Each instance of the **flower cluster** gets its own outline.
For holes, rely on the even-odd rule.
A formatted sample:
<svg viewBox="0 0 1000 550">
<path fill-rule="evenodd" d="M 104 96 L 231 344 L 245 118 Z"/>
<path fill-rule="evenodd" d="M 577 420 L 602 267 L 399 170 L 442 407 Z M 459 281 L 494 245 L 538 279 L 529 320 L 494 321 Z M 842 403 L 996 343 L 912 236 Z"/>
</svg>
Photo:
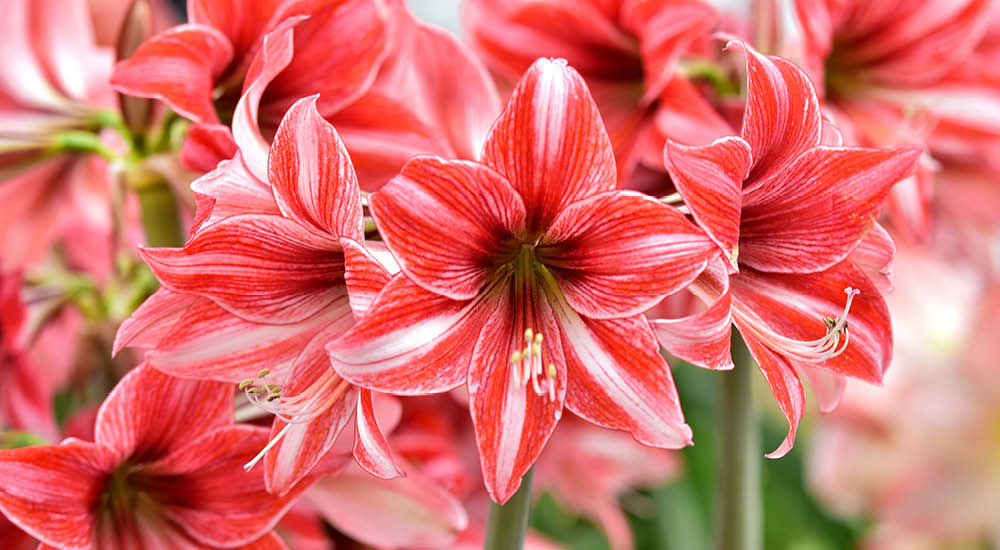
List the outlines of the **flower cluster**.
<svg viewBox="0 0 1000 550">
<path fill-rule="evenodd" d="M 732 19 L 702 0 L 467 0 L 462 12 L 468 43 L 414 17 L 404 0 L 187 0 L 186 22 L 177 26 L 168 6 L 154 1 L 0 0 L 0 266 L 0 423 L 27 439 L 0 445 L 0 513 L 46 548 L 330 548 L 323 521 L 347 537 L 378 548 L 435 548 L 483 542 L 486 502 L 507 503 L 537 464 L 538 482 L 602 525 L 616 549 L 634 544 L 616 496 L 629 487 L 658 482 L 678 473 L 677 450 L 702 437 L 687 424 L 669 362 L 723 371 L 754 366 L 733 361 L 732 342 L 744 342 L 787 422 L 787 436 L 768 457 L 791 452 L 806 406 L 805 379 L 824 413 L 837 408 L 848 378 L 881 385 L 894 351 L 887 300 L 896 238 L 920 248 L 946 225 L 980 266 L 994 264 L 1000 158 L 1000 12 L 989 0 L 941 2 L 795 2 L 800 30 L 789 30 L 770 2 L 757 2 L 751 20 Z"/>
</svg>

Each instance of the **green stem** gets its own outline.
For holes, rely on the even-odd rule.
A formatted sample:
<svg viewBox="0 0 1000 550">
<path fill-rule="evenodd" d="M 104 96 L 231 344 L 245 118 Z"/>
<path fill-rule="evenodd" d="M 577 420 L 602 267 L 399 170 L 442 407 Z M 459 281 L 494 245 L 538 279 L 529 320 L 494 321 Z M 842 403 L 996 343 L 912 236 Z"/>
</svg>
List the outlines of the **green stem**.
<svg viewBox="0 0 1000 550">
<path fill-rule="evenodd" d="M 528 522 L 531 501 L 533 469 L 527 472 L 522 479 L 521 485 L 517 492 L 502 506 L 492 503 L 489 516 L 484 546 L 484 550 L 522 550 Z"/>
<path fill-rule="evenodd" d="M 139 185 L 133 185 L 140 202 L 142 221 L 148 247 L 179 247 L 184 245 L 184 234 L 177 200 L 169 185 L 158 175 L 156 180 L 143 182 Z"/>
<path fill-rule="evenodd" d="M 716 457 L 716 550 L 759 550 L 762 545 L 761 521 L 760 438 L 753 403 L 752 389 L 753 373 L 757 369 L 741 337 L 734 330 L 732 340 L 733 371 L 721 374 L 719 390 L 719 438 Z"/>
</svg>

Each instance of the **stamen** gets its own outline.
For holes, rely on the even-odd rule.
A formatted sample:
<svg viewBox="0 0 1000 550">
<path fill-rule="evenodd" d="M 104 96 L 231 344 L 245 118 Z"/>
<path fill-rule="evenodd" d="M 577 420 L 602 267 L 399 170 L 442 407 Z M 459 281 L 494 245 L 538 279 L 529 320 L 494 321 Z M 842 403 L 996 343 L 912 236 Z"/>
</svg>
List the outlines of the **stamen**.
<svg viewBox="0 0 1000 550">
<path fill-rule="evenodd" d="M 513 352 L 510 361 L 514 383 L 519 386 L 527 387 L 530 381 L 532 390 L 539 396 L 547 395 L 551 400 L 555 401 L 555 383 L 556 369 L 554 364 L 548 362 L 547 369 L 543 360 L 542 346 L 544 339 L 542 333 L 536 333 L 530 328 L 525 330 L 524 336 L 525 344 L 524 348 Z"/>
<path fill-rule="evenodd" d="M 268 451 L 282 439 L 291 427 L 293 424 L 288 424 L 272 439 L 268 443 L 253 459 L 244 465 L 244 470 L 249 471 L 265 456 Z"/>
<path fill-rule="evenodd" d="M 822 362 L 838 356 L 844 352 L 848 347 L 850 335 L 848 329 L 848 316 L 854 297 L 858 295 L 860 291 L 848 286 L 845 290 L 847 297 L 843 311 L 838 318 L 823 317 L 822 321 L 826 328 L 826 334 L 820 338 L 807 341 L 797 340 L 783 336 L 753 323 L 746 323 L 745 327 L 776 350 L 789 357 L 808 362 Z"/>
</svg>

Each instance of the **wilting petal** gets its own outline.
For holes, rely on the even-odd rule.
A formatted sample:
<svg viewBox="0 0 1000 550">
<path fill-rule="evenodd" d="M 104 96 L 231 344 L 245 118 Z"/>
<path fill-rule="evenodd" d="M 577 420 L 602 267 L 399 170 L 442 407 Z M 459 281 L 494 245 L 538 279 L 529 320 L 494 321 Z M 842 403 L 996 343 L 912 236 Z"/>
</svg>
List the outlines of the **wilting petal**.
<svg viewBox="0 0 1000 550">
<path fill-rule="evenodd" d="M 347 382 L 340 379 L 331 368 L 325 346 L 353 325 L 353 315 L 345 303 L 339 306 L 340 314 L 312 338 L 296 359 L 288 380 L 280 389 L 280 397 L 276 402 L 276 410 L 291 422 L 276 417 L 272 427 L 271 436 L 272 441 L 287 428 L 276 444 L 265 456 L 265 478 L 269 492 L 280 495 L 290 490 L 317 465 L 353 417 L 357 406 L 357 391 Z"/>
<path fill-rule="evenodd" d="M 527 228 L 536 231 L 546 228 L 565 205 L 598 192 L 614 189 L 616 185 L 616 171 L 613 150 L 599 112 L 582 77 L 563 60 L 538 59 L 517 85 L 506 107 L 494 126 L 484 146 L 483 161 L 508 179 L 522 196 L 527 210 Z"/>
<path fill-rule="evenodd" d="M 674 184 L 696 221 L 721 248 L 733 269 L 737 269 L 738 246 L 740 231 L 740 213 L 742 206 L 742 187 L 752 162 L 752 155 L 749 144 L 739 137 L 728 137 L 717 140 L 710 145 L 690 147 L 669 141 L 664 151 L 664 162 Z"/>
<path fill-rule="evenodd" d="M 733 41 L 726 48 L 744 50 L 747 59 L 748 91 L 747 104 L 743 122 L 742 136 L 750 145 L 754 163 L 749 176 L 750 182 L 759 182 L 771 176 L 805 151 L 820 144 L 823 124 L 819 101 L 807 75 L 789 61 L 778 57 L 762 55 L 744 42 Z"/>
<path fill-rule="evenodd" d="M 183 380 L 166 375 L 144 364 L 124 377 L 106 399 L 99 410 L 95 427 L 95 440 L 97 444 L 113 452 L 121 459 L 129 458 L 139 461 L 156 460 L 170 451 L 189 442 L 192 425 L 205 430 L 232 423 L 233 389 L 230 384 L 208 381 Z"/>
<path fill-rule="evenodd" d="M 214 28 L 196 24 L 186 24 L 166 30 L 141 45 L 132 57 L 119 63 L 115 68 L 111 82 L 115 89 L 125 94 L 158 99 L 185 117 L 200 123 L 216 123 L 218 119 L 212 102 L 213 80 L 226 68 L 233 56 L 233 46 L 224 35 Z"/>
<path fill-rule="evenodd" d="M 163 489 L 166 494 L 161 508 L 164 519 L 177 525 L 193 538 L 209 547 L 229 547 L 253 542 L 271 531 L 282 515 L 316 478 L 308 478 L 284 495 L 276 496 L 266 492 L 263 476 L 255 472 L 245 472 L 243 466 L 267 443 L 267 429 L 244 425 L 236 425 L 215 429 L 201 436 L 157 462 L 146 465 L 145 471 L 170 479 L 170 484 Z"/>
<path fill-rule="evenodd" d="M 347 307 L 346 298 L 342 297 L 318 314 L 298 323 L 278 325 L 253 323 L 234 315 L 206 298 L 194 297 L 193 303 L 176 322 L 170 324 L 169 329 L 144 356 L 148 363 L 159 370 L 175 376 L 223 381 L 235 383 L 254 378 L 263 367 L 271 371 L 269 378 L 273 383 L 284 384 L 290 374 L 295 360 L 304 348 L 320 330 L 344 315 Z"/>
<path fill-rule="evenodd" d="M 388 282 L 391 276 L 389 272 L 373 254 L 364 245 L 350 239 L 341 238 L 340 242 L 345 256 L 345 281 L 352 310 L 359 317 L 368 311 L 373 301 Z"/>
<path fill-rule="evenodd" d="M 600 318 L 631 316 L 649 309 L 668 295 L 678 291 L 694 280 L 717 250 L 707 236 L 675 209 L 647 196 L 632 191 L 614 191 L 597 195 L 571 204 L 558 215 L 538 245 L 535 253 L 544 261 L 551 259 L 552 269 L 567 300 L 573 309 L 587 317 Z"/>
<path fill-rule="evenodd" d="M 733 368 L 731 356 L 731 300 L 729 288 L 729 277 L 724 263 L 721 257 L 708 267 L 693 285 L 693 292 L 709 305 L 705 310 L 684 317 L 673 319 L 651 319 L 650 323 L 655 335 L 663 347 L 673 355 L 698 366 L 716 370 L 728 370 Z"/>
<path fill-rule="evenodd" d="M 610 320 L 594 320 L 582 318 L 569 308 L 568 304 L 555 302 L 553 306 L 560 329 L 568 370 L 569 386 L 566 405 L 572 411 L 598 425 L 629 431 L 641 443 L 658 447 L 679 448 L 691 443 L 692 433 L 684 420 L 669 366 L 659 352 L 659 346 L 644 316 Z"/>
<path fill-rule="evenodd" d="M 471 412 L 486 490 L 496 502 L 503 504 L 518 490 L 523 475 L 532 467 L 560 418 L 566 394 L 566 363 L 558 336 L 559 329 L 547 299 L 539 290 L 533 289 L 533 299 L 524 298 L 535 307 L 517 302 L 522 298 L 510 289 L 488 298 L 484 304 L 492 312 L 477 341 L 469 371 L 468 386 Z M 555 384 L 554 392 L 549 393 L 546 386 L 535 387 L 535 374 L 525 380 L 513 370 L 522 368 L 520 363 L 512 364 L 511 355 L 525 346 L 524 335 L 527 328 L 549 337 L 541 345 L 541 374 L 536 376 L 545 384 Z M 548 367 L 555 364 L 555 376 L 551 377 Z"/>
<path fill-rule="evenodd" d="M 394 50 L 382 67 L 373 88 L 388 95 L 397 95 L 404 90 L 406 104 L 418 119 L 442 133 L 451 155 L 458 159 L 473 160 L 478 158 L 488 131 L 499 113 L 501 106 L 495 85 L 477 57 L 450 32 L 421 22 L 415 19 L 402 2 L 392 8 L 397 17 Z M 444 154 L 444 151 L 418 151 L 428 154 Z"/>
<path fill-rule="evenodd" d="M 344 270 L 343 258 L 335 241 L 329 241 L 289 219 L 276 216 L 248 215 L 232 217 L 204 228 L 182 248 L 148 248 L 142 250 L 142 255 L 160 281 L 169 289 L 205 296 L 237 315 L 251 321 L 278 324 L 299 322 L 314 315 L 345 294 L 342 283 Z"/>
<path fill-rule="evenodd" d="M 464 382 L 477 336 L 489 313 L 475 301 L 455 301 L 426 291 L 408 280 L 403 273 L 394 276 L 372 304 L 370 312 L 342 337 L 328 347 L 333 365 L 339 374 L 355 384 L 380 391 L 405 395 L 435 393 L 449 390 Z"/>
<path fill-rule="evenodd" d="M 0 450 L 0 475 L 5 481 L 0 488 L 0 511 L 19 527 L 43 542 L 58 548 L 89 550 L 94 546 L 96 517 L 92 511 L 104 487 L 105 477 L 114 465 L 111 457 L 94 444 L 71 439 L 58 446 L 38 446 L 9 450 Z"/>
<path fill-rule="evenodd" d="M 215 169 L 220 162 L 231 158 L 238 152 L 229 128 L 222 124 L 193 124 L 188 130 L 180 154 L 180 159 L 183 165 L 188 169 L 203 173 L 209 172 Z"/>
<path fill-rule="evenodd" d="M 704 37 L 716 23 L 717 13 L 708 3 L 697 0 L 634 0 L 624 2 L 620 17 L 626 27 L 638 36 L 646 81 L 646 91 L 642 101 L 650 102 L 656 99 L 670 80 L 674 78 L 677 61 L 694 40 Z"/>
<path fill-rule="evenodd" d="M 783 353 L 782 344 L 770 336 L 775 335 L 802 341 L 809 341 L 824 337 L 828 330 L 824 317 L 836 319 L 842 314 L 847 297 L 845 290 L 850 287 L 861 291 L 853 300 L 847 319 L 849 343 L 845 351 L 838 356 L 809 364 L 872 383 L 880 383 L 891 358 L 892 344 L 889 313 L 883 297 L 860 269 L 846 261 L 824 272 L 812 274 L 775 274 L 746 270 L 731 278 L 734 318 L 746 338 L 755 337 L 779 354 Z M 789 357 L 790 361 L 802 360 Z"/>
<path fill-rule="evenodd" d="M 375 476 L 385 479 L 389 479 L 405 475 L 396 463 L 389 445 L 384 435 L 394 426 L 386 426 L 387 418 L 380 425 L 371 390 L 361 389 L 358 402 L 356 433 L 353 454 L 359 465 L 368 472 Z M 401 407 L 397 400 L 392 400 L 398 408 L 396 422 L 401 411 Z"/>
<path fill-rule="evenodd" d="M 408 471 L 406 477 L 388 480 L 376 478 L 354 467 L 337 476 L 324 478 L 304 495 L 325 518 L 339 530 L 364 543 L 386 548 L 449 548 L 456 535 L 466 527 L 468 521 L 461 503 L 452 495 L 416 471 Z"/>
<path fill-rule="evenodd" d="M 789 452 L 793 447 L 798 425 L 804 413 L 805 399 L 803 387 L 794 369 L 785 359 L 771 351 L 768 347 L 751 336 L 745 335 L 744 340 L 754 359 L 763 374 L 780 409 L 788 422 L 789 427 L 786 437 L 774 451 L 765 455 L 769 458 L 780 458 Z M 748 365 L 741 365 L 741 368 L 752 368 Z M 738 321 L 736 327 L 741 327 Z"/>
<path fill-rule="evenodd" d="M 405 165 L 403 172 L 371 197 L 371 209 L 383 238 L 399 262 L 402 269 L 412 281 L 433 292 L 457 300 L 470 299 L 477 295 L 486 283 L 498 257 L 506 251 L 499 248 L 507 237 L 512 237 L 525 226 L 525 209 L 521 198 L 504 178 L 486 166 L 466 161 L 447 161 L 431 157 L 419 157 Z"/>
<path fill-rule="evenodd" d="M 348 153 L 332 125 L 323 119 L 316 110 L 316 95 L 295 102 L 282 120 L 271 146 L 269 160 L 269 181 L 273 187 L 276 201 L 286 216 L 309 223 L 333 236 L 363 240 L 362 212 L 360 191 Z"/>
<path fill-rule="evenodd" d="M 865 273 L 880 292 L 886 294 L 892 291 L 892 264 L 896 250 L 896 245 L 891 235 L 880 224 L 875 223 L 870 231 L 856 248 L 848 255 L 848 260 L 857 266 Z"/>
<path fill-rule="evenodd" d="M 905 148 L 890 150 L 831 148 L 823 146 L 808 150 L 769 184 L 755 188 L 744 195 L 740 240 L 740 264 L 771 272 L 815 272 L 828 268 L 843 260 L 869 232 L 882 208 L 889 187 L 913 171 L 921 153 L 919 148 Z"/>
</svg>

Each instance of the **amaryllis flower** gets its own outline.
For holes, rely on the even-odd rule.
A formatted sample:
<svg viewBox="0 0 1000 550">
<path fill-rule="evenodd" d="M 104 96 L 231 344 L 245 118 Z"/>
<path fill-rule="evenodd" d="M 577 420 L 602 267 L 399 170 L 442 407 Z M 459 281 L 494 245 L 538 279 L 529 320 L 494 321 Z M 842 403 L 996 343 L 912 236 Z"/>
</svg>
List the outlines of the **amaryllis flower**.
<svg viewBox="0 0 1000 550">
<path fill-rule="evenodd" d="M 671 143 L 665 148 L 665 163 L 685 204 L 722 252 L 722 261 L 706 272 L 694 289 L 711 303 L 709 309 L 682 322 L 667 320 L 655 322 L 661 341 L 673 354 L 710 368 L 732 368 L 729 346 L 730 321 L 736 324 L 791 426 L 786 439 L 769 457 L 781 456 L 791 448 L 804 407 L 804 393 L 798 376 L 805 375 L 815 386 L 823 411 L 835 407 L 843 388 L 843 375 L 879 384 L 891 357 L 892 342 L 888 311 L 878 288 L 862 268 L 884 268 L 894 253 L 892 240 L 875 221 L 892 184 L 911 173 L 920 154 L 920 148 L 881 150 L 822 145 L 824 125 L 818 100 L 806 74 L 783 58 L 763 56 L 744 44 L 735 41 L 728 46 L 746 51 L 749 92 L 741 136 L 724 137 L 706 146 L 692 147 Z"/>
<path fill-rule="evenodd" d="M 6 60 L 0 71 L 0 254 L 7 268 L 18 268 L 37 262 L 66 228 L 66 220 L 80 218 L 75 213 L 82 210 L 93 217 L 95 206 L 107 203 L 107 176 L 103 160 L 77 152 L 93 144 L 74 143 L 68 137 L 96 127 L 96 111 L 111 104 L 113 97 L 107 81 L 112 61 L 111 52 L 95 46 L 86 0 L 3 0 L 0 4 L 3 16 L 0 20 L 0 57 Z"/>
<path fill-rule="evenodd" d="M 199 226 L 183 248 L 150 248 L 141 253 L 165 288 L 155 294 L 120 328 L 115 350 L 129 344 L 152 349 L 145 357 L 151 366 L 175 375 L 239 383 L 253 402 L 276 415 L 271 442 L 264 451 L 268 489 L 283 494 L 317 464 L 346 425 L 356 418 L 358 435 L 355 454 L 364 467 L 386 478 L 398 474 L 374 416 L 372 392 L 355 388 L 331 370 L 323 347 L 354 323 L 353 307 L 362 309 L 389 275 L 364 247 L 360 191 L 349 158 L 333 127 L 318 115 L 315 96 L 298 101 L 281 121 L 267 160 L 262 150 L 248 147 L 246 157 L 253 170 L 244 165 L 243 152 L 194 184 L 204 193 Z M 252 174 L 264 163 L 267 167 L 260 180 Z M 244 127 L 237 123 L 237 136 L 245 136 Z M 238 113 L 248 112 L 241 101 Z"/>
<path fill-rule="evenodd" d="M 130 372 L 109 395 L 98 413 L 94 443 L 71 438 L 61 444 L 0 451 L 0 471 L 5 482 L 0 489 L 0 511 L 21 528 L 42 541 L 44 548 L 76 549 L 209 548 L 284 548 L 271 530 L 294 499 L 313 481 L 307 478 L 280 498 L 267 492 L 260 472 L 247 473 L 242 467 L 267 442 L 267 429 L 232 423 L 233 388 L 230 384 L 179 380 L 143 365 Z"/>
<path fill-rule="evenodd" d="M 699 0 L 627 0 L 566 2 L 558 0 L 473 0 L 466 4 L 464 19 L 472 43 L 483 56 L 489 67 L 510 82 L 515 82 L 536 58 L 543 56 L 566 58 L 585 78 L 606 123 L 622 178 L 627 180 L 638 162 L 662 171 L 661 151 L 666 137 L 688 144 L 701 144 L 731 133 L 731 129 L 694 86 L 677 72 L 678 61 L 706 36 L 716 22 L 716 13 L 710 5 Z"/>
<path fill-rule="evenodd" d="M 639 193 L 618 190 L 613 152 L 598 111 L 580 75 L 562 60 L 539 59 L 523 77 L 486 141 L 481 163 L 426 157 L 415 158 L 388 185 L 370 197 L 370 206 L 381 235 L 401 266 L 356 325 L 328 348 L 335 368 L 346 379 L 365 387 L 398 394 L 440 393 L 467 382 L 485 484 L 494 500 L 506 502 L 545 444 L 565 406 L 598 425 L 630 431 L 640 442 L 660 447 L 679 447 L 690 443 L 691 431 L 684 422 L 670 373 L 642 312 L 695 278 L 714 252 L 712 242 L 679 212 Z"/>
<path fill-rule="evenodd" d="M 238 99 L 248 90 L 255 74 L 263 70 L 277 75 L 260 97 L 260 123 L 268 137 L 289 106 L 297 99 L 319 93 L 318 111 L 337 127 L 355 162 L 363 189 L 373 190 L 396 174 L 406 160 L 420 153 L 470 159 L 478 151 L 489 124 L 500 108 L 496 92 L 479 62 L 456 39 L 443 30 L 417 22 L 402 0 L 341 0 L 213 2 L 190 0 L 187 7 L 191 23 L 170 29 L 148 40 L 131 58 L 117 65 L 113 78 L 116 89 L 129 94 L 161 99 L 177 112 L 195 121 L 183 155 L 188 164 L 207 172 L 234 153 L 233 139 L 220 121 L 228 123 Z M 287 39 L 292 54 L 283 59 L 261 55 L 265 42 Z"/>
<path fill-rule="evenodd" d="M 866 1 L 797 0 L 796 6 L 802 26 L 807 63 L 848 143 L 866 146 L 894 146 L 901 143 L 927 144 L 934 156 L 964 159 L 978 165 L 1000 155 L 1000 60 L 986 39 L 989 27 L 1000 23 L 1000 11 L 991 0 L 961 0 L 944 3 L 895 1 L 879 2 L 876 7 Z M 926 236 L 930 223 L 931 174 L 929 170 L 919 178 L 893 189 L 890 205 L 897 226 L 918 236 Z"/>
</svg>

